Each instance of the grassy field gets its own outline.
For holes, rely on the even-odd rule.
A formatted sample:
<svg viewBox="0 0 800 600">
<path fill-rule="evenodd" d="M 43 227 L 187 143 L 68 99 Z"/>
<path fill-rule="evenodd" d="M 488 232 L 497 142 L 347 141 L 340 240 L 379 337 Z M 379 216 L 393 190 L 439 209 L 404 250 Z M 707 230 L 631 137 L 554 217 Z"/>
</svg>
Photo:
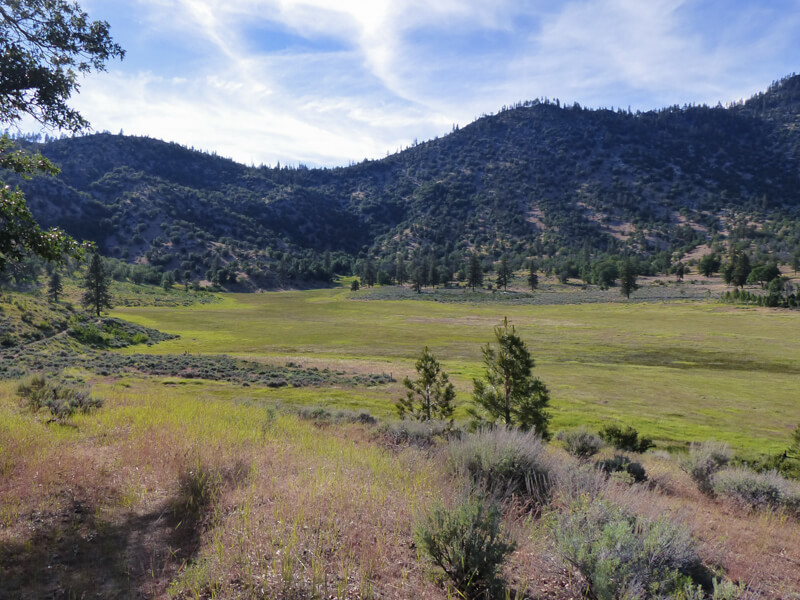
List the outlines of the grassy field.
<svg viewBox="0 0 800 600">
<path fill-rule="evenodd" d="M 745 454 L 782 451 L 790 430 L 800 421 L 800 313 L 727 306 L 712 302 L 622 303 L 532 306 L 458 303 L 363 300 L 367 292 L 355 294 L 339 289 L 224 296 L 220 302 L 186 307 L 133 307 L 116 309 L 112 315 L 181 336 L 146 349 L 128 349 L 121 352 L 216 354 L 223 353 L 268 362 L 297 362 L 308 366 L 366 372 L 391 372 L 398 380 L 410 373 L 416 356 L 426 344 L 440 358 L 456 384 L 462 405 L 469 400 L 472 378 L 481 375 L 480 347 L 492 339 L 492 329 L 506 315 L 526 340 L 537 361 L 536 372 L 551 389 L 554 430 L 585 424 L 594 428 L 610 420 L 631 424 L 665 445 L 712 438 L 723 439 Z M 204 394 L 264 402 L 279 402 L 368 409 L 377 416 L 391 416 L 401 384 L 368 388 L 250 390 L 218 384 L 201 386 Z"/>
<path fill-rule="evenodd" d="M 154 306 L 124 306 L 112 315 L 181 337 L 152 345 L 138 344 L 116 350 L 108 366 L 176 361 L 192 367 L 182 375 L 166 376 L 91 366 L 107 349 L 67 352 L 71 314 L 37 300 L 9 295 L 1 306 L 15 336 L 25 344 L 7 349 L 11 361 L 44 346 L 42 356 L 67 356 L 65 379 L 89 385 L 103 407 L 60 420 L 22 403 L 14 381 L 0 381 L 0 598 L 155 598 L 169 600 L 228 598 L 444 599 L 457 597 L 422 554 L 412 531 L 437 502 L 454 507 L 478 485 L 451 465 L 456 439 L 403 440 L 390 425 L 291 414 L 292 405 L 364 410 L 389 419 L 419 350 L 427 344 L 441 359 L 457 385 L 463 418 L 473 378 L 482 374 L 480 347 L 492 339 L 492 328 L 507 316 L 523 335 L 537 359 L 537 372 L 552 390 L 553 432 L 580 424 L 596 427 L 613 420 L 633 425 L 666 448 L 712 437 L 729 441 L 741 455 L 782 451 L 800 415 L 796 394 L 800 372 L 800 314 L 785 311 L 744 308 L 701 301 L 532 305 L 368 299 L 341 289 L 215 296 L 216 302 L 180 306 L 158 295 Z M 509 600 L 564 600 L 585 596 L 586 583 L 556 547 L 554 523 L 574 509 L 573 499 L 592 493 L 650 522 L 664 516 L 687 533 L 702 565 L 699 582 L 719 577 L 743 584 L 749 591 L 740 600 L 800 598 L 800 521 L 787 509 L 748 509 L 729 499 L 705 495 L 680 467 L 680 458 L 658 451 L 632 457 L 644 466 L 649 480 L 637 485 L 620 473 L 609 478 L 566 453 L 559 441 L 544 446 L 533 440 L 554 492 L 540 508 L 522 494 L 503 504 L 503 528 L 518 546 L 503 568 Z M 251 374 L 286 368 L 286 385 L 272 387 L 246 377 L 229 378 L 219 353 L 266 364 L 246 367 Z M 45 320 L 60 334 L 38 342 Z M 360 375 L 393 373 L 393 384 Z M 607 447 L 600 456 L 608 459 L 616 451 Z"/>
</svg>

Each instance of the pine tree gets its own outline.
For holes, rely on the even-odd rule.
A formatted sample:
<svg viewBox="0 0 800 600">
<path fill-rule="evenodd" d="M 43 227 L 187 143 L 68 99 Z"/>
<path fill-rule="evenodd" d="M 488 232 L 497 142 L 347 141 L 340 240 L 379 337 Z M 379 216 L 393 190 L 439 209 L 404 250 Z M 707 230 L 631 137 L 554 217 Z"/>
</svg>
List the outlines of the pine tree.
<svg viewBox="0 0 800 600">
<path fill-rule="evenodd" d="M 511 279 L 513 272 L 509 264 L 507 257 L 503 256 L 499 265 L 497 273 L 496 284 L 498 288 L 503 287 L 503 289 L 507 289 L 507 286 Z"/>
<path fill-rule="evenodd" d="M 531 375 L 535 363 L 524 341 L 515 333 L 515 329 L 504 319 L 503 327 L 495 327 L 496 349 L 490 344 L 483 348 L 483 358 L 486 369 L 484 379 L 473 379 L 474 388 L 473 399 L 475 406 L 468 411 L 478 425 L 482 423 L 501 423 L 507 426 L 527 430 L 533 428 L 544 439 L 549 439 L 548 422 L 550 418 L 545 409 L 549 403 L 549 393 L 544 383 L 538 378 Z"/>
<path fill-rule="evenodd" d="M 477 254 L 474 253 L 470 255 L 468 271 L 468 283 L 474 292 L 475 287 L 480 287 L 483 282 L 483 269 Z"/>
<path fill-rule="evenodd" d="M 439 283 L 439 271 L 437 263 L 435 258 L 432 254 L 428 259 L 427 270 L 427 274 L 426 279 L 429 286 L 436 287 Z"/>
<path fill-rule="evenodd" d="M 83 305 L 92 309 L 99 318 L 101 309 L 106 308 L 112 308 L 109 290 L 109 278 L 102 260 L 98 254 L 93 254 L 84 282 L 85 291 L 82 298 Z"/>
<path fill-rule="evenodd" d="M 676 280 L 679 282 L 683 281 L 685 275 L 687 271 L 687 267 L 682 262 L 678 262 L 675 266 L 675 270 Z"/>
<path fill-rule="evenodd" d="M 619 274 L 621 289 L 621 294 L 625 295 L 627 299 L 630 298 L 631 293 L 637 289 L 638 289 L 636 269 L 630 260 L 626 258 L 621 266 Z"/>
<path fill-rule="evenodd" d="M 406 267 L 404 259 L 402 255 L 398 254 L 395 269 L 395 278 L 398 284 L 401 285 L 407 282 L 408 278 Z"/>
<path fill-rule="evenodd" d="M 57 270 L 53 270 L 48 283 L 47 295 L 49 299 L 53 302 L 57 303 L 59 296 L 63 291 L 62 281 L 60 276 Z"/>
<path fill-rule="evenodd" d="M 82 115 L 68 104 L 72 93 L 78 91 L 80 79 L 77 74 L 104 70 L 105 62 L 111 58 L 124 56 L 124 50 L 111 39 L 108 22 L 92 21 L 76 2 L 31 0 L 15 0 L 0 2 L 0 116 L 0 122 L 7 132 L 9 126 L 16 126 L 23 118 L 34 119 L 42 125 L 75 133 L 89 129 L 89 124 Z M 0 272 L 9 264 L 17 263 L 27 255 L 35 255 L 51 261 L 62 262 L 69 257 L 82 258 L 89 245 L 79 243 L 57 227 L 42 231 L 32 215 L 22 192 L 0 181 Z M 39 174 L 56 174 L 58 170 L 55 165 L 38 153 L 32 154 L 15 150 L 9 137 L 5 133 L 0 138 L 0 171 L 14 173 L 24 178 Z"/>
<path fill-rule="evenodd" d="M 446 373 L 441 370 L 440 364 L 426 345 L 415 365 L 419 378 L 414 382 L 408 377 L 404 379 L 404 385 L 408 389 L 406 397 L 399 400 L 396 404 L 396 408 L 400 417 L 409 416 L 418 420 L 429 420 L 433 419 L 446 420 L 451 419 L 455 409 L 455 390 Z"/>
<path fill-rule="evenodd" d="M 426 285 L 427 279 L 427 269 L 422 261 L 419 260 L 412 264 L 411 275 L 411 283 L 413 288 L 417 293 L 421 293 L 421 289 Z"/>
<path fill-rule="evenodd" d="M 531 261 L 529 269 L 528 280 L 528 284 L 532 292 L 538 288 L 539 282 L 537 272 L 536 263 L 533 261 Z"/>
<path fill-rule="evenodd" d="M 377 280 L 377 273 L 376 268 L 374 263 L 371 259 L 367 259 L 364 265 L 362 279 L 363 279 L 363 283 L 369 287 L 373 287 Z"/>
</svg>

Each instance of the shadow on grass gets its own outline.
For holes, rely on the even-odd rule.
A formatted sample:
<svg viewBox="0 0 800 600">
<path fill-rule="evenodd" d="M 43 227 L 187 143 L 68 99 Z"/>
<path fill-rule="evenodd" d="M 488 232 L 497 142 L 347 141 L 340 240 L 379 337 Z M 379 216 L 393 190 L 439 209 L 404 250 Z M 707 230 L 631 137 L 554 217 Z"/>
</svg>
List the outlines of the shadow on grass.
<svg viewBox="0 0 800 600">
<path fill-rule="evenodd" d="M 175 500 L 167 501 L 150 512 L 132 515 L 111 524 L 98 520 L 94 506 L 74 499 L 68 507 L 57 512 L 32 513 L 26 523 L 32 535 L 24 542 L 0 542 L 0 600 L 49 599 L 127 599 L 152 597 L 161 594 L 180 566 L 194 557 L 200 547 L 204 511 L 177 511 Z"/>
</svg>

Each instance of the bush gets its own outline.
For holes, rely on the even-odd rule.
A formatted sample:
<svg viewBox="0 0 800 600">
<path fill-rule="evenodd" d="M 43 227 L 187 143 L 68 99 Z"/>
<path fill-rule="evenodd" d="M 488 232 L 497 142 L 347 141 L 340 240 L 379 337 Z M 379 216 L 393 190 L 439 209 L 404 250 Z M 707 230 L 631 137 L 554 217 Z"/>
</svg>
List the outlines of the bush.
<svg viewBox="0 0 800 600">
<path fill-rule="evenodd" d="M 620 598 L 631 600 L 664 596 L 684 590 L 690 582 L 688 574 L 701 565 L 694 542 L 688 530 L 663 517 L 656 520 L 648 520 L 630 513 L 606 500 L 590 500 L 583 497 L 554 518 L 553 532 L 558 550 L 562 557 L 582 574 L 587 583 L 589 594 L 598 600 L 616 600 Z"/>
<path fill-rule="evenodd" d="M 555 474 L 555 464 L 547 453 L 545 445 L 533 431 L 524 432 L 519 430 L 496 427 L 468 434 L 460 440 L 451 444 L 449 450 L 449 464 L 454 471 L 468 477 L 479 490 L 498 500 L 504 500 L 516 495 L 524 495 L 538 504 L 543 504 L 548 500 Z"/>
<path fill-rule="evenodd" d="M 631 477 L 633 482 L 640 483 L 647 480 L 645 468 L 639 463 L 631 461 L 627 456 L 621 455 L 614 455 L 612 458 L 599 461 L 596 464 L 597 468 L 608 474 L 621 473 L 625 473 Z"/>
<path fill-rule="evenodd" d="M 691 443 L 688 455 L 681 460 L 680 465 L 683 470 L 687 472 L 703 493 L 712 493 L 712 478 L 715 473 L 727 465 L 731 458 L 731 451 L 727 444 L 714 441 L 709 441 L 701 443 Z"/>
<path fill-rule="evenodd" d="M 719 472 L 714 475 L 712 482 L 712 486 L 714 493 L 731 500 L 742 507 L 752 510 L 772 508 L 783 508 L 795 516 L 800 516 L 800 485 L 787 480 L 774 471 L 758 473 L 746 468 L 731 468 Z"/>
<path fill-rule="evenodd" d="M 565 448 L 569 454 L 581 459 L 587 458 L 597 454 L 604 444 L 602 439 L 596 435 L 583 428 L 579 428 L 574 430 L 558 432 L 557 439 L 563 442 Z"/>
<path fill-rule="evenodd" d="M 19 383 L 16 392 L 28 409 L 35 413 L 44 408 L 49 409 L 54 420 L 64 420 L 70 417 L 76 412 L 87 413 L 102 406 L 103 401 L 98 398 L 91 398 L 89 389 L 62 385 L 50 382 L 42 375 L 34 375 Z"/>
<path fill-rule="evenodd" d="M 606 474 L 599 470 L 593 465 L 585 463 L 577 465 L 565 463 L 558 466 L 556 480 L 556 490 L 562 502 L 570 503 L 582 497 L 592 500 L 598 497 L 607 489 L 608 481 Z"/>
<path fill-rule="evenodd" d="M 338 410 L 333 412 L 321 407 L 301 407 L 297 409 L 296 413 L 299 418 L 312 421 L 316 424 L 323 425 L 334 423 L 359 423 L 367 425 L 377 424 L 377 420 L 367 411 L 361 411 L 357 412 L 345 410 Z"/>
<path fill-rule="evenodd" d="M 516 547 L 501 530 L 501 519 L 499 510 L 493 505 L 487 508 L 483 501 L 469 498 L 450 510 L 438 506 L 421 522 L 416 525 L 414 537 L 419 549 L 431 559 L 433 563 L 442 569 L 460 596 L 467 599 L 490 598 L 498 597 L 504 585 L 500 572 L 507 557 Z"/>
<path fill-rule="evenodd" d="M 105 347 L 108 343 L 112 336 L 106 334 L 101 331 L 93 324 L 90 323 L 85 325 L 78 324 L 69 329 L 68 333 L 77 340 L 82 343 L 91 346 L 101 348 Z"/>
<path fill-rule="evenodd" d="M 416 446 L 422 448 L 429 448 L 445 442 L 452 438 L 459 438 L 461 431 L 453 428 L 452 423 L 445 421 L 423 421 L 408 420 L 385 423 L 380 429 L 380 434 L 384 442 L 392 446 Z"/>
<path fill-rule="evenodd" d="M 607 443 L 613 446 L 617 449 L 631 452 L 642 453 L 655 446 L 651 439 L 643 437 L 640 438 L 638 432 L 633 428 L 627 425 L 624 429 L 617 425 L 607 425 L 600 431 L 600 437 Z"/>
</svg>

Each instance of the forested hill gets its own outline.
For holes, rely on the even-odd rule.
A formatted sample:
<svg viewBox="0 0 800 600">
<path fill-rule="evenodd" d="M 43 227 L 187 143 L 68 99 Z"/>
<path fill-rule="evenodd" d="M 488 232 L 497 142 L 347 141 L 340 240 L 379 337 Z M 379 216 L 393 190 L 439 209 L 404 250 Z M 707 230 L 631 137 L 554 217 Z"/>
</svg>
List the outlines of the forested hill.
<svg viewBox="0 0 800 600">
<path fill-rule="evenodd" d="M 45 225 L 59 224 L 76 236 L 97 241 L 104 254 L 130 261 L 142 261 L 198 279 L 223 270 L 222 283 L 234 273 L 263 287 L 295 281 L 327 279 L 331 272 L 348 271 L 354 259 L 372 257 L 390 275 L 399 252 L 409 261 L 421 254 L 434 256 L 453 273 L 468 252 L 478 252 L 488 264 L 506 254 L 517 267 L 531 256 L 544 263 L 581 263 L 623 253 L 637 255 L 644 266 L 669 253 L 684 252 L 701 243 L 732 241 L 786 259 L 800 247 L 800 75 L 782 80 L 746 102 L 729 107 L 686 106 L 641 113 L 618 110 L 590 110 L 549 101 L 528 102 L 482 118 L 439 139 L 428 141 L 386 158 L 337 169 L 246 167 L 229 160 L 151 139 L 104 134 L 33 144 L 63 169 L 58 178 L 38 178 L 22 184 L 36 217 Z"/>
</svg>

